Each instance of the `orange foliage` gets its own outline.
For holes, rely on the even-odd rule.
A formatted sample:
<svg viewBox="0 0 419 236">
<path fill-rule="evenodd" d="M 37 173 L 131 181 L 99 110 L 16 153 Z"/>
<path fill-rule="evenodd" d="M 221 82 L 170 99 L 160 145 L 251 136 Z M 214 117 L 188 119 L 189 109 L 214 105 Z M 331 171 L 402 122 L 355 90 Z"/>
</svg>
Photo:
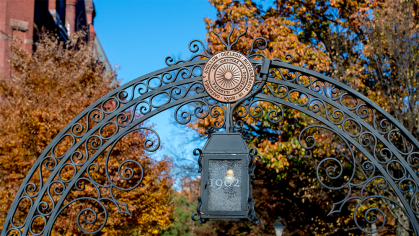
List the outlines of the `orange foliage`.
<svg viewBox="0 0 419 236">
<path fill-rule="evenodd" d="M 63 44 L 56 36 L 42 34 L 33 55 L 28 55 L 22 48 L 12 46 L 12 56 L 10 61 L 14 71 L 12 78 L 4 78 L 0 80 L 0 186 L 1 195 L 0 202 L 0 225 L 3 225 L 9 208 L 20 185 L 37 158 L 65 125 L 92 103 L 118 86 L 114 72 L 106 74 L 102 64 L 97 61 L 93 44 L 83 42 L 84 33 L 75 33 L 71 40 Z M 102 231 L 107 235 L 155 235 L 170 224 L 174 208 L 170 201 L 173 182 L 170 173 L 172 165 L 170 160 L 155 161 L 149 158 L 142 147 L 148 132 L 139 130 L 131 132 L 119 141 L 111 152 L 108 169 L 111 179 L 118 187 L 127 189 L 139 181 L 139 174 L 135 175 L 131 181 L 122 180 L 130 172 L 118 172 L 118 168 L 122 162 L 129 159 L 138 161 L 144 169 L 144 177 L 139 187 L 129 191 L 112 190 L 115 198 L 119 201 L 127 204 L 128 209 L 121 205 L 121 211 L 129 210 L 132 216 L 124 213 L 119 213 L 116 205 L 112 203 L 105 203 L 109 214 L 106 227 Z M 87 207 L 98 209 L 97 203 L 83 199 L 72 204 L 61 213 L 54 225 L 53 235 L 72 235 L 81 233 L 76 224 L 78 212 Z M 65 200 L 64 204 L 78 197 L 85 196 L 97 197 L 97 190 L 91 183 L 80 181 L 77 186 L 85 185 L 84 191 L 72 190 Z M 90 168 L 89 173 L 95 181 L 104 185 L 109 184 L 102 166 L 97 172 Z M 63 138 L 53 151 L 56 156 L 64 155 L 73 140 Z M 15 225 L 22 224 L 30 204 L 22 204 L 14 218 Z M 60 173 L 63 180 L 69 180 L 74 173 L 73 167 L 69 166 Z M 111 136 L 116 128 L 109 124 L 101 131 L 104 137 Z M 58 200 L 60 196 L 53 191 L 60 191 L 60 186 L 56 184 L 51 186 L 53 199 Z M 141 172 L 138 166 L 128 162 L 123 168 L 131 167 L 135 174 Z M 42 229 L 42 222 L 35 221 L 32 228 L 35 233 Z M 105 104 L 105 109 L 113 110 L 115 106 L 112 100 Z M 102 154 L 96 161 L 99 165 L 104 163 L 106 157 Z M 100 191 L 106 197 L 110 197 L 109 188 Z M 45 182 L 49 173 L 44 167 L 42 175 Z M 103 222 L 103 212 L 99 211 L 98 224 Z M 87 230 L 95 228 L 97 224 L 88 226 L 81 224 Z M 36 172 L 32 178 L 35 183 L 40 179 Z M 50 203 L 49 199 L 44 196 L 45 201 Z"/>
<path fill-rule="evenodd" d="M 200 193 L 200 177 L 194 180 L 189 177 L 183 177 L 181 180 L 181 189 L 180 194 L 184 196 L 191 202 L 195 202 L 197 197 Z"/>
<path fill-rule="evenodd" d="M 250 235 L 273 234 L 272 226 L 280 218 L 287 227 L 284 235 L 327 235 L 331 234 L 350 235 L 361 233 L 355 225 L 353 219 L 353 202 L 343 207 L 342 214 L 337 213 L 327 216 L 332 208 L 332 203 L 343 199 L 347 191 L 330 191 L 319 185 L 316 174 L 317 164 L 324 158 L 335 157 L 343 160 L 348 148 L 337 148 L 341 140 L 329 132 L 313 129 L 305 133 L 302 142 L 308 136 L 312 136 L 317 140 L 316 148 L 308 151 L 300 146 L 298 136 L 305 127 L 319 123 L 307 115 L 289 107 L 283 106 L 284 118 L 277 124 L 268 123 L 267 111 L 280 109 L 269 103 L 259 102 L 256 104 L 263 108 L 264 113 L 259 119 L 254 119 L 249 116 L 242 118 L 235 116 L 235 120 L 241 119 L 253 134 L 248 146 L 257 148 L 262 158 L 262 163 L 258 165 L 253 195 L 256 202 L 256 211 L 261 220 L 260 224 L 255 226 L 245 223 L 216 222 L 214 227 L 216 232 L 223 235 L 236 235 L 243 234 Z M 231 11 L 231 19 L 237 23 L 237 29 L 230 38 L 233 40 L 248 27 L 248 31 L 232 49 L 247 54 L 253 40 L 258 37 L 265 37 L 268 42 L 267 49 L 259 52 L 269 58 L 278 58 L 287 62 L 286 53 L 293 56 L 292 64 L 331 76 L 349 85 L 368 96 L 372 97 L 378 104 L 385 105 L 385 99 L 376 97 L 375 93 L 368 84 L 368 76 L 365 72 L 365 60 L 357 55 L 353 55 L 350 50 L 356 51 L 359 41 L 340 41 L 351 38 L 338 31 L 342 29 L 355 31 L 360 27 L 371 8 L 380 5 L 378 1 L 319 1 L 283 0 L 273 1 L 273 6 L 265 11 L 252 0 L 237 1 L 231 0 L 208 0 L 217 10 L 217 20 L 205 19 L 208 32 L 207 37 L 210 51 L 214 53 L 226 50 L 216 35 L 210 33 L 212 26 L 225 40 L 232 28 L 227 14 Z M 208 117 L 188 126 L 203 135 L 206 129 L 213 125 L 216 119 Z M 302 104 L 306 102 L 306 98 L 297 93 L 291 93 L 289 98 L 283 98 Z M 396 223 L 390 216 L 385 227 L 390 228 Z M 355 104 L 355 100 L 351 98 L 343 98 L 345 104 Z M 371 202 L 366 206 L 384 207 L 377 202 Z M 359 182 L 364 178 L 357 175 L 353 182 Z M 251 113 L 259 114 L 255 103 Z M 308 78 L 301 76 L 302 83 L 306 85 Z M 351 164 L 346 161 L 345 166 L 350 169 Z M 357 153 L 357 157 L 362 160 L 363 156 Z M 381 223 L 383 219 L 378 219 L 377 224 Z M 351 193 L 357 195 L 356 189 Z M 384 209 L 386 216 L 390 214 Z M 283 74 L 288 73 L 284 69 Z"/>
</svg>

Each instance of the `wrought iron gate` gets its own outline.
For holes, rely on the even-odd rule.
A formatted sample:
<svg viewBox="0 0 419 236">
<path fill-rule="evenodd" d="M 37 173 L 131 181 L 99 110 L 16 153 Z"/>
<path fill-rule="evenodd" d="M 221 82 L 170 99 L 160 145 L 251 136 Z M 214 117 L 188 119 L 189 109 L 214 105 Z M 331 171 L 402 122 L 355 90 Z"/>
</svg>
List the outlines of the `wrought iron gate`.
<svg viewBox="0 0 419 236">
<path fill-rule="evenodd" d="M 415 236 L 419 233 L 417 196 L 419 189 L 419 179 L 417 175 L 419 142 L 392 116 L 365 96 L 346 85 L 322 74 L 289 64 L 293 57 L 288 56 L 289 61 L 266 58 L 255 51 L 266 49 L 267 41 L 263 38 L 255 38 L 246 57 L 250 60 L 257 72 L 250 93 L 235 102 L 220 102 L 209 95 L 204 86 L 202 76 L 204 64 L 213 56 L 205 51 L 199 53 L 205 44 L 198 40 L 190 41 L 189 50 L 193 53 L 197 53 L 188 60 L 175 61 L 170 57 L 166 58 L 167 67 L 140 77 L 116 89 L 95 102 L 81 113 L 57 135 L 39 157 L 24 180 L 15 197 L 2 230 L 2 235 L 50 235 L 55 221 L 62 211 L 74 202 L 88 199 L 96 202 L 103 209 L 105 220 L 101 226 L 93 231 L 86 231 L 80 223 L 82 213 L 88 213 L 92 217 L 90 221 L 84 218 L 84 222 L 89 224 L 97 220 L 95 209 L 86 208 L 79 212 L 77 219 L 77 225 L 83 232 L 92 234 L 101 231 L 106 224 L 107 212 L 104 200 L 114 203 L 118 208 L 120 213 L 130 214 L 126 205 L 113 197 L 112 189 L 129 191 L 141 184 L 142 178 L 129 189 L 122 189 L 113 183 L 108 172 L 107 164 L 110 153 L 115 145 L 127 134 L 136 130 L 145 130 L 155 137 L 144 141 L 144 148 L 150 152 L 156 151 L 160 144 L 159 135 L 152 128 L 142 126 L 143 122 L 157 114 L 173 107 L 175 120 L 181 124 L 187 124 L 195 119 L 203 119 L 209 116 L 216 120 L 211 131 L 241 132 L 245 129 L 242 118 L 249 116 L 258 120 L 264 113 L 272 124 L 280 122 L 284 115 L 284 107 L 289 107 L 314 118 L 319 123 L 305 127 L 299 136 L 300 145 L 309 150 L 316 147 L 316 139 L 305 132 L 311 129 L 322 129 L 331 132 L 342 140 L 342 145 L 347 145 L 353 162 L 351 173 L 345 177 L 344 183 L 338 186 L 331 186 L 324 179 L 334 179 L 343 177 L 342 165 L 340 160 L 334 157 L 327 157 L 318 164 L 317 171 L 318 182 L 326 188 L 336 190 L 345 188 L 349 189 L 348 195 L 341 201 L 334 203 L 331 213 L 339 212 L 347 201 L 355 199 L 359 201 L 354 213 L 357 225 L 357 209 L 363 202 L 376 198 L 384 199 L 403 210 L 410 220 Z M 84 191 L 82 180 L 96 186 L 98 197 L 82 197 L 65 201 L 70 191 Z M 22 201 L 30 201 L 30 209 L 23 224 L 17 224 L 12 220 Z M 391 189 L 399 199 L 391 199 L 386 194 L 372 195 L 363 194 L 367 185 L 373 185 L 378 189 Z M 63 156 L 54 155 L 54 147 L 65 138 L 71 138 L 72 144 Z M 97 172 L 100 168 L 104 169 L 110 184 L 104 187 L 89 176 L 91 172 Z M 381 213 L 385 219 L 385 215 L 380 209 L 372 207 L 364 215 L 368 223 L 376 222 L 376 214 Z M 409 150 L 399 150 L 394 142 L 394 135 L 400 135 L 411 146 Z M 359 168 L 369 176 L 361 183 L 353 183 L 356 168 Z M 73 167 L 76 173 L 69 179 L 65 180 L 60 177 L 61 171 L 67 166 Z M 39 217 L 45 222 L 41 232 L 32 232 L 32 224 Z M 101 135 L 102 128 L 110 124 L 117 128 L 109 138 Z M 103 151 L 107 151 L 106 164 L 102 166 L 94 161 Z M 122 178 L 125 163 L 130 162 L 142 166 L 135 160 L 121 162 L 118 174 Z M 276 108 L 272 110 L 264 110 L 258 103 L 271 103 Z M 229 52 L 244 32 L 232 44 L 230 40 L 231 32 L 225 46 Z M 101 197 L 101 189 L 111 189 L 111 198 Z M 361 152 L 365 159 L 361 164 L 354 159 L 356 154 Z M 353 196 L 351 190 L 356 187 L 363 189 L 358 196 Z M 356 133 L 345 128 L 347 123 L 357 126 Z M 402 173 L 396 176 L 393 172 L 393 166 L 398 166 Z M 296 92 L 305 102 L 297 101 L 291 97 Z M 30 180 L 35 173 L 42 177 L 36 182 Z M 89 156 L 87 150 L 88 146 L 95 149 L 94 155 Z M 322 171 L 324 163 L 333 163 L 326 171 Z M 107 110 L 105 104 L 113 103 L 112 110 Z M 52 184 L 61 186 L 51 192 Z M 54 201 L 51 195 L 59 196 L 59 201 Z M 345 102 L 349 97 L 354 102 L 350 104 Z M 77 151 L 84 146 L 87 152 Z M 84 159 L 83 163 L 75 162 L 75 158 L 79 160 Z M 47 180 L 41 178 L 47 174 L 49 176 Z M 258 61 L 255 56 L 264 57 Z M 87 123 L 80 122 L 83 118 Z M 128 181 L 131 177 L 122 179 Z"/>
</svg>

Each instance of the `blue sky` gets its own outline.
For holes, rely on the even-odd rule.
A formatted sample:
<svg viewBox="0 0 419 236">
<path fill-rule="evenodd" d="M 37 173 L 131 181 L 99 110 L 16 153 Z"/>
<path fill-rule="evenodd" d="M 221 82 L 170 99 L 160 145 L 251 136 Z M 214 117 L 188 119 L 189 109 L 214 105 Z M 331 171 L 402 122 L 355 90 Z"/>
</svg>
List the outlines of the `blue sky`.
<svg viewBox="0 0 419 236">
<path fill-rule="evenodd" d="M 168 56 L 173 56 L 187 58 L 192 54 L 188 51 L 188 43 L 195 38 L 205 41 L 206 33 L 204 17 L 215 18 L 216 13 L 215 8 L 211 6 L 207 0 L 120 0 L 116 1 L 112 0 L 94 0 L 95 8 L 97 13 L 95 19 L 94 25 L 100 41 L 111 64 L 120 66 L 118 73 L 118 77 L 123 79 L 123 84 L 140 76 L 167 66 L 163 60 Z"/>
</svg>

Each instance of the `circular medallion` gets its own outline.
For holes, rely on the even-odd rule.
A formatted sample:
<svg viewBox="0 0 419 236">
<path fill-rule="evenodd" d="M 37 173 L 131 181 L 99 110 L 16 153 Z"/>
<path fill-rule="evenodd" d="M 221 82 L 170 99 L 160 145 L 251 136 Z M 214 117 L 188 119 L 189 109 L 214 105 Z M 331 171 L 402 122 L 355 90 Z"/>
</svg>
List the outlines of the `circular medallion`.
<svg viewBox="0 0 419 236">
<path fill-rule="evenodd" d="M 209 95 L 216 100 L 222 102 L 235 102 L 246 96 L 252 89 L 255 82 L 255 74 L 253 66 L 250 60 L 244 55 L 238 52 L 232 51 L 225 51 L 216 54 L 208 60 L 203 69 L 202 78 L 204 87 Z"/>
</svg>

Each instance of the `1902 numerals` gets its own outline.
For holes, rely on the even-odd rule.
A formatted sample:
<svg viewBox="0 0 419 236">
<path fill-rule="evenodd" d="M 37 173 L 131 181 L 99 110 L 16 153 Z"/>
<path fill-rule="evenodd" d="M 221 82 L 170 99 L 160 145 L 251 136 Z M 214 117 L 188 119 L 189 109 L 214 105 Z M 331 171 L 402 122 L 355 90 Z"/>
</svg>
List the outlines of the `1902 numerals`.
<svg viewBox="0 0 419 236">
<path fill-rule="evenodd" d="M 239 182 L 241 181 L 238 179 L 236 179 L 233 181 L 226 179 L 225 180 L 221 179 L 216 179 L 215 183 L 215 187 L 214 184 L 214 179 L 210 179 L 210 186 L 208 187 L 214 187 L 218 189 L 220 189 L 223 185 L 229 187 L 231 186 L 236 187 L 240 187 Z"/>
</svg>

